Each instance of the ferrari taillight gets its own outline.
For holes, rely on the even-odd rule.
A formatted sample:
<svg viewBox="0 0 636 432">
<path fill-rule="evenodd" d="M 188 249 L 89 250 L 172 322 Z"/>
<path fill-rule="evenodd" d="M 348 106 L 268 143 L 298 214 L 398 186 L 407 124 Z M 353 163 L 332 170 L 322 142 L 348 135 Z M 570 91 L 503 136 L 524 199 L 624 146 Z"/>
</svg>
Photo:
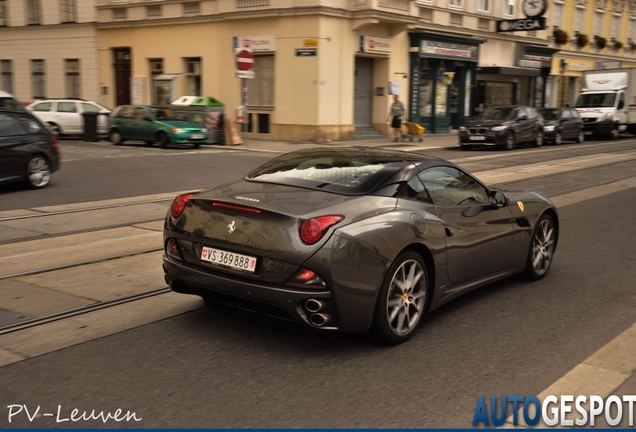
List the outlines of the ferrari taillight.
<svg viewBox="0 0 636 432">
<path fill-rule="evenodd" d="M 60 146 L 59 135 L 57 134 L 53 134 L 53 139 L 52 148 L 54 149 L 58 149 Z"/>
<path fill-rule="evenodd" d="M 315 244 L 317 242 L 321 239 L 329 228 L 344 219 L 344 216 L 338 215 L 330 215 L 328 216 L 322 216 L 306 220 L 301 223 L 299 230 L 300 237 L 303 242 L 309 245 Z"/>
<path fill-rule="evenodd" d="M 176 219 L 180 217 L 184 211 L 186 207 L 188 201 L 195 193 L 186 193 L 188 194 L 183 194 L 176 197 L 173 202 L 171 208 L 171 213 L 172 217 Z"/>
</svg>

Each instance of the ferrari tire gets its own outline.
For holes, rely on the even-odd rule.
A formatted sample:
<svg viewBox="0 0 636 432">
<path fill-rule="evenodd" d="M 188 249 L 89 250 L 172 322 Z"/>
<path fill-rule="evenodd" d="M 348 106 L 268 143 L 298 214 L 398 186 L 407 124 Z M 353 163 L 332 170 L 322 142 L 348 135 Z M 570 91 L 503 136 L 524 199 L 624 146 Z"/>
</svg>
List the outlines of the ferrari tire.
<svg viewBox="0 0 636 432">
<path fill-rule="evenodd" d="M 526 263 L 525 276 L 532 280 L 539 280 L 543 278 L 550 268 L 556 248 L 556 244 L 558 237 L 558 231 L 555 223 L 552 217 L 546 214 L 541 217 L 537 223 L 532 235 Z"/>
<path fill-rule="evenodd" d="M 383 283 L 377 300 L 372 329 L 374 336 L 382 342 L 394 345 L 405 342 L 412 336 L 427 308 L 427 299 L 428 279 L 426 266 L 419 254 L 414 251 L 405 251 L 398 256 L 390 267 Z"/>
</svg>

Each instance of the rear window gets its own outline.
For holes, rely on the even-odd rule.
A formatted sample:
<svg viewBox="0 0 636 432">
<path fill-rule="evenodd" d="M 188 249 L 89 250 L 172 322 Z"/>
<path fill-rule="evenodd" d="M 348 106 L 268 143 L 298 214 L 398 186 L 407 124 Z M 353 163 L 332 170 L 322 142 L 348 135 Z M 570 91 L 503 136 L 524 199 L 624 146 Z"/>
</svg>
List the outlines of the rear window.
<svg viewBox="0 0 636 432">
<path fill-rule="evenodd" d="M 253 171 L 246 176 L 247 180 L 304 187 L 344 194 L 363 194 L 371 192 L 388 177 L 405 167 L 410 163 L 406 156 L 398 156 L 394 154 L 361 153 L 333 152 L 325 151 L 313 153 L 309 152 L 291 153 L 272 160 Z"/>
</svg>

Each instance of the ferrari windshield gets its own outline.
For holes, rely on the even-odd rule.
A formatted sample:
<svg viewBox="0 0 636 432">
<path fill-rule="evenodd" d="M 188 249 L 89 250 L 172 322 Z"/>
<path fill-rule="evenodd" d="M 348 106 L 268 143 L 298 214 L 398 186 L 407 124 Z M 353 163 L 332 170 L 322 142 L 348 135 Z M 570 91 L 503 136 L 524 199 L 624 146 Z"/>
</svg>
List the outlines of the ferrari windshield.
<svg viewBox="0 0 636 432">
<path fill-rule="evenodd" d="M 488 108 L 481 113 L 478 117 L 478 120 L 514 120 L 517 115 L 517 109 L 513 107 L 494 107 L 492 108 Z"/>
<path fill-rule="evenodd" d="M 245 176 L 247 180 L 305 187 L 346 194 L 362 194 L 372 192 L 378 184 L 389 176 L 411 163 L 412 155 L 398 156 L 394 154 L 381 154 L 373 152 L 365 153 L 349 153 L 345 151 L 316 151 L 291 153 L 280 157 L 265 164 Z"/>
<path fill-rule="evenodd" d="M 582 94 L 577 101 L 576 108 L 584 108 L 607 107 L 614 107 L 616 97 L 616 93 L 604 93 Z"/>
</svg>

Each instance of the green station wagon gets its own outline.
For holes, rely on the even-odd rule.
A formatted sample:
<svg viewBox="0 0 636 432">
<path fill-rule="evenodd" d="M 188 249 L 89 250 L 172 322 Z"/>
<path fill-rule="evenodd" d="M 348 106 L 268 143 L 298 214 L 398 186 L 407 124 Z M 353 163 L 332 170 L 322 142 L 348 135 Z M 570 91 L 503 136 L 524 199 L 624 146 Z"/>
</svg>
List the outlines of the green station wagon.
<svg viewBox="0 0 636 432">
<path fill-rule="evenodd" d="M 158 141 L 163 149 L 172 144 L 192 144 L 197 149 L 200 144 L 208 141 L 209 133 L 205 128 L 193 123 L 177 118 L 172 108 L 163 106 L 129 105 L 123 105 L 116 108 L 111 114 L 109 120 L 109 137 L 111 142 L 116 145 L 121 145 L 124 141 L 131 140 L 145 141 L 148 146 Z"/>
</svg>

